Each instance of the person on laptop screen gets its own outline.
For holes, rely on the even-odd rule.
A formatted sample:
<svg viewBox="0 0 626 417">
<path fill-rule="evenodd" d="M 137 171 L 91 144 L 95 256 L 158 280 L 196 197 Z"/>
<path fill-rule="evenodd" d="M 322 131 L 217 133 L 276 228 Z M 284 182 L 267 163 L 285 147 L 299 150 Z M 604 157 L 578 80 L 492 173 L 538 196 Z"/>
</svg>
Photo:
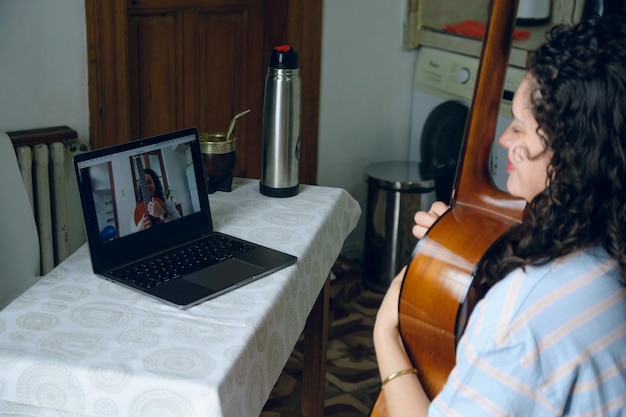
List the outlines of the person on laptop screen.
<svg viewBox="0 0 626 417">
<path fill-rule="evenodd" d="M 165 198 L 162 185 L 156 172 L 148 168 L 143 169 L 144 177 L 138 181 L 140 198 L 134 212 L 131 222 L 131 232 L 136 231 L 143 230 L 181 217 L 174 205 L 169 199 Z"/>
<path fill-rule="evenodd" d="M 201 212 L 199 188 L 197 182 L 196 174 L 203 175 L 202 165 L 198 170 L 192 159 L 190 144 L 195 140 L 195 135 L 188 134 L 182 137 L 175 137 L 171 134 L 162 136 L 151 141 L 145 139 L 96 150 L 83 160 L 76 158 L 75 168 L 81 194 L 81 203 L 87 228 L 97 232 L 100 244 L 107 244 L 142 230 L 150 229 L 154 232 L 154 226 L 166 223 L 171 224 L 178 219 Z"/>
</svg>

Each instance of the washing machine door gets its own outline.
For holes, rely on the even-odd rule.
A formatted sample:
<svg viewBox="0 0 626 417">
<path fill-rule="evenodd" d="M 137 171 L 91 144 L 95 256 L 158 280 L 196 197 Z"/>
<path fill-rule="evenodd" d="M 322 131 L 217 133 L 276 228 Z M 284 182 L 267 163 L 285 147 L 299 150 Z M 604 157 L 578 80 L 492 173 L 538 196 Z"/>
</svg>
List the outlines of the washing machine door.
<svg viewBox="0 0 626 417">
<path fill-rule="evenodd" d="M 450 203 L 451 194 L 454 184 L 459 157 L 469 110 L 467 105 L 457 101 L 450 100 L 442 103 L 435 107 L 426 119 L 422 132 L 421 143 L 421 156 L 420 173 L 423 179 L 430 179 L 435 180 L 436 196 L 438 200 Z"/>
</svg>

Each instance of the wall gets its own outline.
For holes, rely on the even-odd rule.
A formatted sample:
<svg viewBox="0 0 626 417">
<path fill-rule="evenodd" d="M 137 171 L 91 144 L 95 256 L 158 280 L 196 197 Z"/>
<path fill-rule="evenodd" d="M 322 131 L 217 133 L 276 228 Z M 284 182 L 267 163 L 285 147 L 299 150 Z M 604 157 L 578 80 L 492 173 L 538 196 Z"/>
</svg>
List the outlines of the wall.
<svg viewBox="0 0 626 417">
<path fill-rule="evenodd" d="M 0 0 L 0 130 L 7 131 L 66 125 L 76 130 L 80 139 L 87 141 L 89 130 L 86 46 L 85 8 L 83 0 L 56 0 L 52 1 L 34 0 L 21 1 L 9 0 Z M 66 171 L 68 195 L 71 202 L 68 229 L 70 254 L 85 241 L 73 171 L 71 163 L 66 163 Z"/>
<path fill-rule="evenodd" d="M 27 1 L 0 0 L 0 129 L 7 131 L 59 125 L 67 125 L 76 130 L 81 138 L 88 138 L 88 112 L 85 10 L 83 0 Z"/>
<path fill-rule="evenodd" d="M 343 252 L 346 256 L 355 257 L 361 256 L 364 239 L 367 186 L 365 171 L 368 164 L 379 161 L 407 159 L 412 81 L 416 52 L 401 49 L 405 0 L 326 0 L 324 4 L 322 46 L 318 174 L 318 184 L 344 188 L 360 202 L 363 212 L 359 225 L 346 241 Z"/>
<path fill-rule="evenodd" d="M 415 52 L 401 50 L 402 29 L 405 0 L 324 0 L 318 179 L 320 185 L 345 188 L 360 202 L 365 215 L 366 197 L 365 166 L 374 161 L 405 158 L 408 147 L 409 111 L 411 82 Z M 0 130 L 8 131 L 67 124 L 77 131 L 80 138 L 87 139 L 89 129 L 85 13 L 84 0 L 0 0 Z M 362 220 L 357 229 L 347 240 L 344 251 L 359 257 L 364 239 L 364 226 Z M 71 236 L 81 236 L 83 225 L 76 221 L 72 225 Z M 78 212 L 72 218 L 80 218 Z"/>
</svg>

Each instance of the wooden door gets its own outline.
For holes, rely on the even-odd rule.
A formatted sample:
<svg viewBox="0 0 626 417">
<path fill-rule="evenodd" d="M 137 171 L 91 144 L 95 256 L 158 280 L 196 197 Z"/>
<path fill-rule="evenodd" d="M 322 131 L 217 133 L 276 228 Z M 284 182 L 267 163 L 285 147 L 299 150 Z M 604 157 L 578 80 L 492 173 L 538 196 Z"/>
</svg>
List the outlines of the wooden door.
<svg viewBox="0 0 626 417">
<path fill-rule="evenodd" d="M 301 183 L 315 183 L 317 160 L 317 141 L 319 106 L 319 75 L 321 44 L 321 2 L 314 0 L 292 1 L 277 0 L 86 0 L 89 70 L 90 135 L 92 147 L 97 148 L 195 125 L 201 131 L 226 131 L 233 115 L 247 109 L 253 110 L 238 121 L 234 133 L 238 138 L 236 176 L 258 178 L 260 174 L 263 89 L 270 49 L 277 44 L 290 43 L 299 51 L 302 82 L 302 128 L 300 178 Z"/>
</svg>

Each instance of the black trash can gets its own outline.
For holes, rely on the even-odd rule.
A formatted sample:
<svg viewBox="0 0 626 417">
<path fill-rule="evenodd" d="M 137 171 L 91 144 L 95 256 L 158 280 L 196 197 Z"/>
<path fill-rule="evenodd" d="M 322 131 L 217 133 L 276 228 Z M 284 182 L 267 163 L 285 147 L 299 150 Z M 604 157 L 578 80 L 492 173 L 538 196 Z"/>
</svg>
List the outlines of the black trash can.
<svg viewBox="0 0 626 417">
<path fill-rule="evenodd" d="M 418 162 L 398 161 L 387 161 L 370 164 L 366 169 L 368 185 L 368 197 L 366 213 L 366 229 L 363 268 L 363 285 L 375 291 L 385 292 L 391 281 L 403 266 L 410 262 L 412 252 L 418 240 L 412 234 L 414 212 L 421 210 L 429 210 L 436 197 L 434 180 L 421 180 Z"/>
</svg>

